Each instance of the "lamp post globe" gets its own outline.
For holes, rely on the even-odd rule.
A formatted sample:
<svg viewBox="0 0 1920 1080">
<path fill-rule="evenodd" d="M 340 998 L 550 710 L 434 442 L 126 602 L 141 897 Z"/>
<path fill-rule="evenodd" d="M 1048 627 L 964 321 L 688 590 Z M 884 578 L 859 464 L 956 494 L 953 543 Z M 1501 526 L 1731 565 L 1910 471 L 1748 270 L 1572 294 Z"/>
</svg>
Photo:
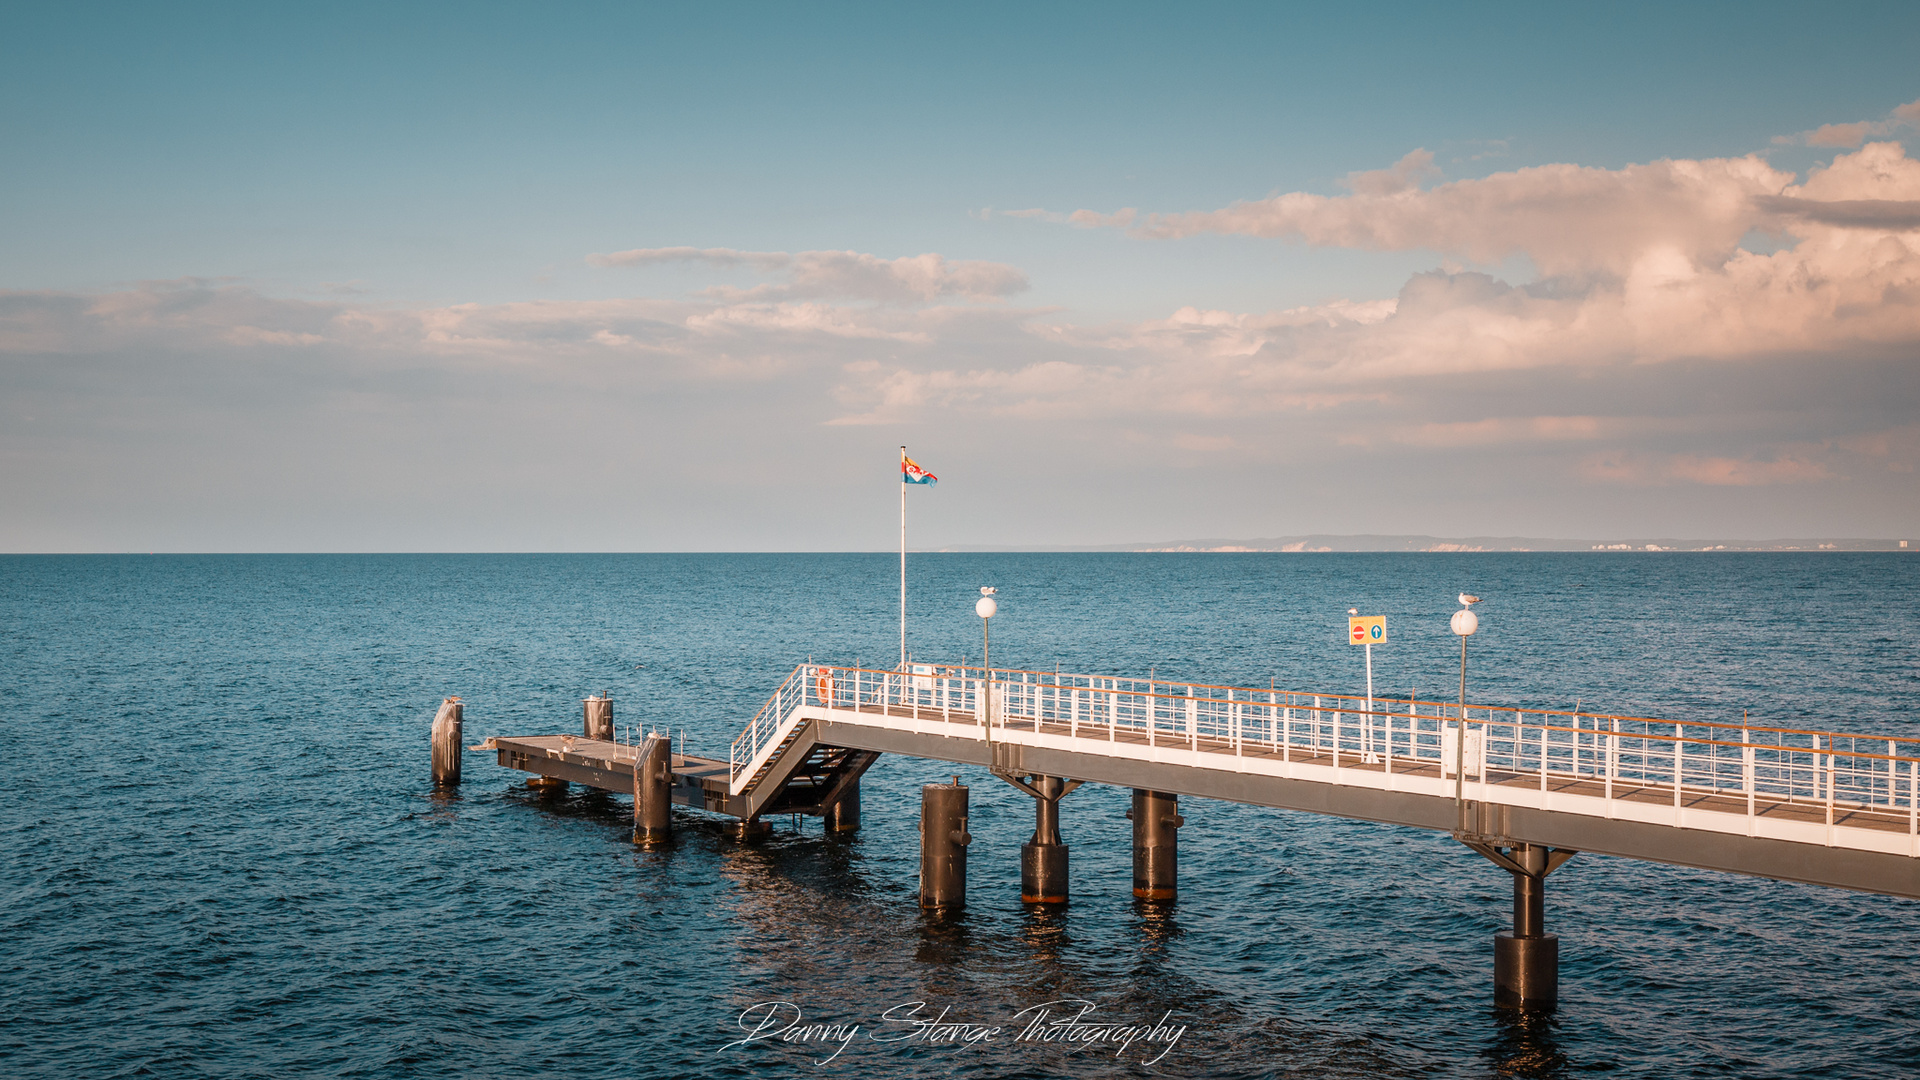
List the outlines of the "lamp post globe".
<svg viewBox="0 0 1920 1080">
<path fill-rule="evenodd" d="M 1464 638 L 1472 635 L 1478 630 L 1478 617 L 1471 609 L 1463 608 L 1453 614 L 1451 620 L 1451 628 L 1453 633 Z"/>
<path fill-rule="evenodd" d="M 991 619 L 997 612 L 997 602 L 992 596 L 984 596 L 976 603 L 975 610 L 977 615 L 984 619 Z"/>
</svg>

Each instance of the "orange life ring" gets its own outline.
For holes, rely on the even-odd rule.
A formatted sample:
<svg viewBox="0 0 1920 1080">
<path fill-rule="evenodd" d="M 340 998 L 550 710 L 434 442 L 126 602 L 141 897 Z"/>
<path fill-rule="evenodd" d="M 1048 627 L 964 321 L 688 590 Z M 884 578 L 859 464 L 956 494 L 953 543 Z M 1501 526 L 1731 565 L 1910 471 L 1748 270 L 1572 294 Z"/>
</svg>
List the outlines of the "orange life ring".
<svg viewBox="0 0 1920 1080">
<path fill-rule="evenodd" d="M 834 683 L 828 669 L 819 667 L 816 671 L 815 687 L 816 695 L 823 704 L 831 708 Z"/>
</svg>

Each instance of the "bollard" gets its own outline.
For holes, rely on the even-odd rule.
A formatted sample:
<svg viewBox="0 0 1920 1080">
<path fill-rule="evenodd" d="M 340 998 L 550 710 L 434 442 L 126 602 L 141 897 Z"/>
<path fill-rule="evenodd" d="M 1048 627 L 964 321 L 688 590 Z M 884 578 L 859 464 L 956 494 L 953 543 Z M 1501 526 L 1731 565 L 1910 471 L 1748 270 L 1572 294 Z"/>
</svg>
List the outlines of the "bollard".
<svg viewBox="0 0 1920 1080">
<path fill-rule="evenodd" d="M 967 831 L 969 789 L 955 779 L 950 784 L 927 784 L 922 787 L 920 902 L 922 908 L 961 908 L 965 904 L 967 847 L 972 839 Z"/>
<path fill-rule="evenodd" d="M 1134 788 L 1132 795 L 1132 808 L 1128 815 L 1133 823 L 1133 894 L 1136 898 L 1159 901 L 1173 901 L 1177 893 L 1177 830 L 1185 821 L 1177 812 L 1177 795 Z"/>
<path fill-rule="evenodd" d="M 1548 871 L 1546 846 L 1522 845 L 1513 848 L 1510 859 L 1527 872 L 1510 872 L 1514 882 L 1514 929 L 1497 933 L 1494 942 L 1495 964 L 1495 1003 L 1497 1007 L 1533 1010 L 1553 1009 L 1557 1003 L 1558 937 L 1544 932 L 1544 879 Z"/>
<path fill-rule="evenodd" d="M 1036 826 L 1032 839 L 1021 847 L 1021 899 L 1023 903 L 1063 904 L 1067 901 L 1069 848 L 1062 842 L 1059 830 L 1059 801 L 1065 793 L 1065 782 L 1061 777 L 1035 776 L 1032 782 L 1036 812 Z"/>
<path fill-rule="evenodd" d="M 859 781 L 856 777 L 847 787 L 839 799 L 823 815 L 826 832 L 830 834 L 859 831 L 861 823 L 861 801 Z"/>
<path fill-rule="evenodd" d="M 461 766 L 463 707 L 459 696 L 445 698 L 436 715 L 431 730 L 431 757 L 433 781 L 437 787 L 457 787 L 461 779 Z"/>
<path fill-rule="evenodd" d="M 655 846 L 669 840 L 671 824 L 671 794 L 672 780 L 669 739 L 665 736 L 655 734 L 648 737 L 638 749 L 634 765 L 634 819 L 633 842 L 645 846 Z"/>
<path fill-rule="evenodd" d="M 611 701 L 610 696 L 590 697 L 583 700 L 584 714 L 584 737 L 591 740 L 614 741 L 614 730 Z"/>
</svg>

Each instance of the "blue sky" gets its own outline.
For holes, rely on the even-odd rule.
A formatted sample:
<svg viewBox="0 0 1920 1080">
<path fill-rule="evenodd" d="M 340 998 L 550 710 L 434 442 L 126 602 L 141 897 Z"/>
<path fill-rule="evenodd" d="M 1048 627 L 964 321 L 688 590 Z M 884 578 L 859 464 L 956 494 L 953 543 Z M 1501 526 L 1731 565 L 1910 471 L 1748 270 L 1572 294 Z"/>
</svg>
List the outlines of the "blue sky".
<svg viewBox="0 0 1920 1080">
<path fill-rule="evenodd" d="M 9 549 L 886 548 L 891 448 L 906 440 L 944 482 L 925 502 L 923 543 L 1077 543 L 1338 531 L 1711 536 L 1920 534 L 1914 477 L 1917 319 L 1905 264 L 1920 248 L 1898 205 L 1917 200 L 1902 153 L 1920 131 L 1897 110 L 1919 99 L 1920 10 L 1908 5 L 1738 5 L 1604 7 L 958 6 L 537 7 L 533 6 L 57 6 L 11 12 L 0 50 L 0 448 Z M 1852 285 L 1802 309 L 1772 293 L 1812 274 Z M 1752 205 L 1702 233 L 1685 223 L 1730 199 Z M 1883 205 L 1866 226 L 1811 202 Z M 856 262 L 737 257 L 741 253 L 857 253 Z M 1158 521 L 1115 509 L 1135 500 L 1182 505 Z M 606 507 L 594 525 L 561 524 L 582 501 Z M 1066 215 L 1138 213 L 1077 228 Z M 1335 203 L 1262 203 L 1294 192 Z M 1043 498 L 1052 513 L 1001 512 Z"/>
</svg>

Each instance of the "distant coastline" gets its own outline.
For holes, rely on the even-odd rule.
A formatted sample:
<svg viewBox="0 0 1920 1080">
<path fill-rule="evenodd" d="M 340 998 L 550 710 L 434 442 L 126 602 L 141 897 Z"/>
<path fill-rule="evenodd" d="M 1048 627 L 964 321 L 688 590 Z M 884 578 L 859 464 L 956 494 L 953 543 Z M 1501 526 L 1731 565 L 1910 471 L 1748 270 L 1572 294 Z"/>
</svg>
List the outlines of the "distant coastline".
<svg viewBox="0 0 1920 1080">
<path fill-rule="evenodd" d="M 1816 551 L 1920 551 L 1920 539 L 1811 538 L 1762 540 L 1721 539 L 1639 538 L 1605 540 L 1494 536 L 1444 537 L 1425 535 L 1311 534 L 1259 539 L 1195 539 L 1107 545 L 1058 545 L 1036 546 L 963 545 L 931 549 L 946 552 L 1155 552 L 1188 553 L 1284 552 L 1291 553 L 1346 552 L 1445 552 L 1608 551 L 1612 552 L 1725 551 L 1762 552 Z"/>
</svg>

